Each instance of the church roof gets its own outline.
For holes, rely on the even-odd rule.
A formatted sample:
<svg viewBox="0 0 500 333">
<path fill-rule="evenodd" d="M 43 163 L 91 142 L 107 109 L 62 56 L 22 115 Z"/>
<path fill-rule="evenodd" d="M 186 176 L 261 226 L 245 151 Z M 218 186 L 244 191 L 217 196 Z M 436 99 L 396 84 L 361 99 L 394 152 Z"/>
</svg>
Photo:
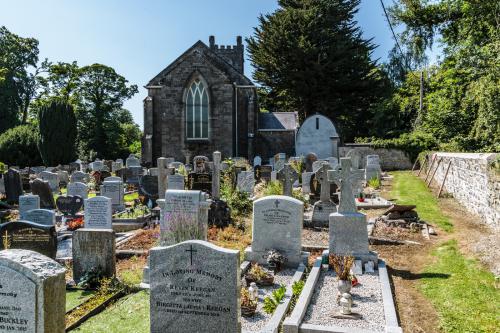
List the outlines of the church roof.
<svg viewBox="0 0 500 333">
<path fill-rule="evenodd" d="M 147 83 L 146 88 L 149 86 L 155 86 L 159 85 L 159 79 L 166 75 L 184 61 L 187 55 L 188 55 L 196 49 L 203 49 L 204 53 L 209 56 L 214 58 L 231 72 L 231 75 L 235 75 L 240 78 L 241 82 L 238 84 L 253 85 L 253 82 L 243 74 L 241 73 L 222 57 L 217 54 L 213 51 L 204 43 L 200 40 L 199 40 L 176 59 Z"/>
<path fill-rule="evenodd" d="M 297 113 L 295 112 L 270 112 L 268 113 L 259 113 L 258 118 L 258 129 L 261 131 L 294 131 L 298 128 Z"/>
</svg>

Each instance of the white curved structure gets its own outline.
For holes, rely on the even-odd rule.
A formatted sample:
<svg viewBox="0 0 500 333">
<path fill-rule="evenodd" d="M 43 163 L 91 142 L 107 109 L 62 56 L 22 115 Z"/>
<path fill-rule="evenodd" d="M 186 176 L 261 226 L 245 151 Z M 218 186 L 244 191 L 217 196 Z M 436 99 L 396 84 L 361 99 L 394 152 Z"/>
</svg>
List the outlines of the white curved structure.
<svg viewBox="0 0 500 333">
<path fill-rule="evenodd" d="M 303 123 L 299 129 L 296 138 L 295 144 L 296 156 L 305 156 L 310 153 L 314 153 L 320 159 L 325 159 L 329 157 L 338 157 L 338 148 L 340 139 L 335 127 L 330 119 L 320 114 L 315 114 L 315 115 L 308 117 Z"/>
</svg>

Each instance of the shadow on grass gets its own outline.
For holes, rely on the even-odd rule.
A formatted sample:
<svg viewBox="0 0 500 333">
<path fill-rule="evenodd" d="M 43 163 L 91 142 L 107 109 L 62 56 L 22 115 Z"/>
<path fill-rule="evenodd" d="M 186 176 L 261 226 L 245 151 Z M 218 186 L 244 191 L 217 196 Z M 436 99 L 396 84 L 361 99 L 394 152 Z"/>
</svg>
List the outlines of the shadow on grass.
<svg viewBox="0 0 500 333">
<path fill-rule="evenodd" d="M 429 272 L 419 273 L 412 273 L 411 271 L 405 270 L 393 269 L 395 268 L 390 268 L 389 271 L 390 271 L 390 275 L 396 276 L 406 280 L 410 280 L 431 279 L 447 279 L 451 277 L 451 275 L 450 274 L 442 273 L 433 273 Z"/>
</svg>

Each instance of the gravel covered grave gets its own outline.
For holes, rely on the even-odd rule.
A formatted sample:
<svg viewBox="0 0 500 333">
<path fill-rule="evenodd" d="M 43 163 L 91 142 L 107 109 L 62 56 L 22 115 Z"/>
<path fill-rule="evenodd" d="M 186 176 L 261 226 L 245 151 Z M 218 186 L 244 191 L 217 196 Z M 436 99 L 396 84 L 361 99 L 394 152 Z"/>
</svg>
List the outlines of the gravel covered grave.
<svg viewBox="0 0 500 333">
<path fill-rule="evenodd" d="M 333 271 L 329 270 L 322 273 L 303 321 L 305 323 L 326 326 L 338 326 L 346 328 L 358 328 L 370 330 L 376 332 L 384 332 L 385 326 L 385 319 L 381 288 L 378 273 L 369 273 L 357 276 L 360 285 L 352 288 L 351 292 L 353 299 L 352 311 L 362 315 L 362 319 L 337 319 L 333 317 L 336 314 L 340 314 L 340 306 L 336 303 L 337 291 L 337 278 Z"/>
<path fill-rule="evenodd" d="M 256 312 L 254 316 L 250 317 L 241 317 L 242 331 L 249 332 L 257 332 L 264 328 L 270 318 L 271 318 L 272 314 L 267 314 L 263 309 L 264 302 L 264 298 L 271 295 L 272 291 L 279 288 L 281 284 L 288 286 L 291 282 L 294 275 L 296 271 L 295 269 L 286 269 L 279 272 L 275 275 L 274 284 L 273 286 L 265 287 L 259 287 L 259 299 Z M 245 281 L 241 283 L 245 286 Z"/>
</svg>

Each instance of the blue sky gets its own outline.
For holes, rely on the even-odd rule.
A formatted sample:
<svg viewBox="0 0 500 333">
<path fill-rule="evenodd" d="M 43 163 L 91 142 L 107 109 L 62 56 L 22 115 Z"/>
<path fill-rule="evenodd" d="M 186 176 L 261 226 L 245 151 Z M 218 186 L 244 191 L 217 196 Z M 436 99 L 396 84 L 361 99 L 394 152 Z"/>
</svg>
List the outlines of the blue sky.
<svg viewBox="0 0 500 333">
<path fill-rule="evenodd" d="M 131 82 L 139 86 L 139 93 L 126 103 L 125 107 L 131 111 L 136 122 L 143 128 L 142 100 L 146 95 L 146 91 L 143 87 L 149 80 L 199 39 L 208 44 L 208 35 L 215 35 L 217 44 L 235 44 L 236 35 L 250 36 L 258 22 L 257 18 L 260 13 L 269 13 L 277 9 L 277 1 L 273 0 L 149 0 L 145 1 L 131 0 L 0 0 L 0 25 L 4 25 L 12 32 L 25 37 L 33 37 L 39 40 L 40 59 L 47 58 L 54 62 L 59 61 L 70 62 L 76 60 L 80 66 L 96 63 L 102 63 L 112 67 Z M 357 19 L 366 39 L 371 37 L 378 46 L 372 57 L 384 60 L 394 43 L 380 4 L 379 0 L 362 0 Z M 245 73 L 250 77 L 252 69 L 250 63 L 246 61 Z M 384 0 L 387 7 L 393 0 Z"/>
</svg>

